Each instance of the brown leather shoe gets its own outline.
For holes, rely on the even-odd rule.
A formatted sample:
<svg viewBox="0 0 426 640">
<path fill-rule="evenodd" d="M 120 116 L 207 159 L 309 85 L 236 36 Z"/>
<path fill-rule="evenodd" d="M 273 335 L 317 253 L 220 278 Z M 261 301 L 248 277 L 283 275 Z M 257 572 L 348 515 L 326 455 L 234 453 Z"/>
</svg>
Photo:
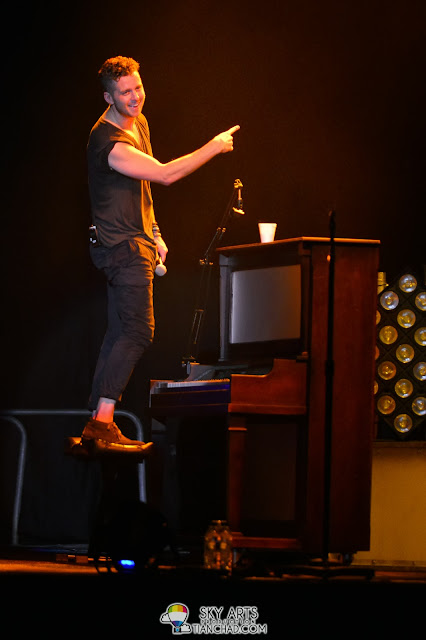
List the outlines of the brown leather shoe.
<svg viewBox="0 0 426 640">
<path fill-rule="evenodd" d="M 100 440 L 104 442 L 122 445 L 139 446 L 146 446 L 145 442 L 130 439 L 124 436 L 118 427 L 114 422 L 108 423 L 102 422 L 92 418 L 90 418 L 83 431 L 81 437 L 83 442 L 89 440 Z"/>
<path fill-rule="evenodd" d="M 93 458 L 101 457 L 120 457 L 124 454 L 128 457 L 141 462 L 146 456 L 150 454 L 153 446 L 152 442 L 147 443 L 140 441 L 132 440 L 124 436 L 118 427 L 114 422 L 108 423 L 103 422 L 90 418 L 83 431 L 81 438 L 69 438 L 66 444 L 66 453 L 70 455 Z"/>
<path fill-rule="evenodd" d="M 113 443 L 98 439 L 84 440 L 79 437 L 68 437 L 65 441 L 64 454 L 70 456 L 85 459 L 93 460 L 99 458 L 123 459 L 123 455 L 127 459 L 138 462 L 142 462 L 151 452 L 153 446 L 153 442 L 129 445 Z"/>
</svg>

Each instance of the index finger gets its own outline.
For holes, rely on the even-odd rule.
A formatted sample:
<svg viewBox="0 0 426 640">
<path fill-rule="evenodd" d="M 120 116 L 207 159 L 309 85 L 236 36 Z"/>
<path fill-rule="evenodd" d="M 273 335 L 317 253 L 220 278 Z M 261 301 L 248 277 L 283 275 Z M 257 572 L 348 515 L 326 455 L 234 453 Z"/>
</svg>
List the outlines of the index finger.
<svg viewBox="0 0 426 640">
<path fill-rule="evenodd" d="M 241 126 L 237 125 L 235 126 L 234 126 L 227 131 L 228 134 L 232 135 L 241 128 L 239 127 Z"/>
</svg>

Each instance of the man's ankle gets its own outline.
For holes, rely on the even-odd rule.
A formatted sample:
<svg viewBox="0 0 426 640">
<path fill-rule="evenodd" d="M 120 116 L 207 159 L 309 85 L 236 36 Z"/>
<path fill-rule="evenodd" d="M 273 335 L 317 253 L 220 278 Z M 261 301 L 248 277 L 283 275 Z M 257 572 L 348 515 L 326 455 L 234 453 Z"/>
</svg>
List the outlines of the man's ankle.
<svg viewBox="0 0 426 640">
<path fill-rule="evenodd" d="M 92 418 L 93 418 L 101 422 L 110 423 L 114 421 L 115 400 L 107 398 L 101 397 L 99 400 L 97 408 L 92 414 Z"/>
</svg>

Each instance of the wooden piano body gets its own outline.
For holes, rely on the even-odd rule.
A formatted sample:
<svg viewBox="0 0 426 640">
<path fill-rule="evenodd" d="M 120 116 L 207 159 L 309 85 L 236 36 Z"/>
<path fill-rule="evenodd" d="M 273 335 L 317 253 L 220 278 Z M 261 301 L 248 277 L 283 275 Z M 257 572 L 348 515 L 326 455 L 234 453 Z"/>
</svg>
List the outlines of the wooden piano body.
<svg viewBox="0 0 426 640">
<path fill-rule="evenodd" d="M 185 530 L 185 522 L 191 522 L 192 533 L 201 537 L 208 522 L 191 519 L 190 511 L 198 510 L 207 519 L 226 518 L 231 526 L 235 547 L 275 548 L 311 554 L 322 554 L 324 539 L 324 519 L 326 503 L 329 523 L 329 551 L 335 553 L 349 553 L 369 549 L 372 440 L 374 435 L 374 397 L 375 323 L 379 242 L 374 240 L 336 239 L 334 256 L 333 371 L 329 496 L 325 495 L 324 474 L 328 460 L 325 442 L 326 424 L 326 378 L 330 239 L 302 237 L 270 243 L 219 248 L 221 279 L 221 355 L 214 374 L 219 380 L 202 382 L 209 368 L 196 364 L 187 379 L 181 382 L 152 381 L 150 399 L 152 418 L 164 425 L 178 465 L 180 455 L 186 456 L 180 470 L 162 491 L 172 493 L 169 499 L 179 529 Z M 294 324 L 282 335 L 267 335 L 268 340 L 238 338 L 239 328 L 231 327 L 236 295 L 234 272 L 296 266 L 301 289 L 285 302 L 289 309 L 297 298 L 296 323 L 301 329 L 294 334 Z M 205 469 L 217 475 L 211 484 L 202 476 Z M 196 503 L 186 502 L 184 495 L 194 494 Z M 273 306 L 266 309 L 266 320 L 273 312 Z M 261 367 L 269 358 L 270 363 L 264 372 Z M 222 380 L 228 364 L 230 373 Z M 277 301 L 283 292 L 275 291 Z"/>
</svg>

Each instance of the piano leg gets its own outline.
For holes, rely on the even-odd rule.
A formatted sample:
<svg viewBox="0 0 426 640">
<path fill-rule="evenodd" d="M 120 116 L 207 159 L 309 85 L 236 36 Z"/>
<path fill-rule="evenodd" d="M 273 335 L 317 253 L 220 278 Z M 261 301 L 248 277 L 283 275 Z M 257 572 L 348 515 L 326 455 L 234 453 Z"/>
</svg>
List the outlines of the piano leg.
<svg viewBox="0 0 426 640">
<path fill-rule="evenodd" d="M 228 414 L 227 518 L 232 532 L 234 548 L 280 549 L 300 552 L 301 546 L 300 534 L 303 518 L 303 496 L 301 492 L 304 485 L 303 470 L 303 460 L 298 460 L 304 436 L 304 419 L 291 416 L 253 416 L 238 414 Z"/>
<path fill-rule="evenodd" d="M 232 532 L 239 532 L 240 530 L 242 500 L 245 456 L 245 443 L 247 428 L 244 416 L 230 415 L 228 422 L 228 481 L 227 512 L 228 522 Z"/>
</svg>

